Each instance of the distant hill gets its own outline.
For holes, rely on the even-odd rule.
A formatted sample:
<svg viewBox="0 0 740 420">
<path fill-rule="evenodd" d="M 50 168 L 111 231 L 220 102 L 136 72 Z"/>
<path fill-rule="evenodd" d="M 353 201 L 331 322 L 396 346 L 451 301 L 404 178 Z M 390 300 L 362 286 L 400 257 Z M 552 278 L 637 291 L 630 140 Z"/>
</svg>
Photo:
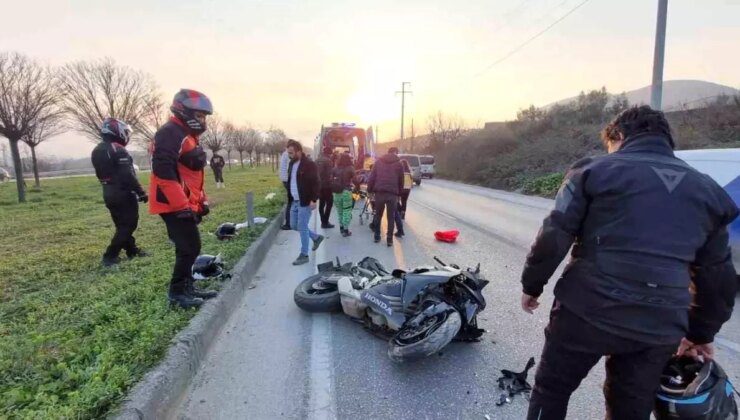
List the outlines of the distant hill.
<svg viewBox="0 0 740 420">
<path fill-rule="evenodd" d="M 690 109 L 705 107 L 706 102 L 723 94 L 730 96 L 740 94 L 740 90 L 736 89 L 732 87 L 710 82 L 698 80 L 670 80 L 663 83 L 663 110 L 670 111 L 679 110 L 685 105 Z M 651 99 L 651 86 L 647 86 L 642 88 L 625 92 L 630 104 L 649 104 Z M 556 104 L 565 104 L 573 101 L 578 97 L 572 97 L 549 104 L 544 108 L 548 108 Z M 618 92 L 611 92 L 615 94 Z"/>
</svg>

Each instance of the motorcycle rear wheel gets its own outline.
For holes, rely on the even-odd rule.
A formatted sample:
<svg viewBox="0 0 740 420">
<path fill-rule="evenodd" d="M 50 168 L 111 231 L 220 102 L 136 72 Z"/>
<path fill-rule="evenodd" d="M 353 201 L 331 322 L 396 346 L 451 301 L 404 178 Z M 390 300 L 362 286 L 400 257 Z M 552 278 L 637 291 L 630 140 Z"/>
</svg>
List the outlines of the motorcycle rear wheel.
<svg viewBox="0 0 740 420">
<path fill-rule="evenodd" d="M 452 308 L 424 319 L 418 328 L 407 326 L 402 327 L 389 342 L 388 356 L 395 362 L 400 363 L 415 360 L 429 356 L 438 352 L 454 339 L 461 327 L 461 319 L 459 313 Z"/>
<path fill-rule="evenodd" d="M 340 295 L 336 284 L 326 283 L 321 280 L 327 273 L 320 273 L 307 278 L 297 285 L 294 291 L 294 300 L 297 306 L 302 309 L 309 312 L 341 312 L 342 310 Z"/>
</svg>

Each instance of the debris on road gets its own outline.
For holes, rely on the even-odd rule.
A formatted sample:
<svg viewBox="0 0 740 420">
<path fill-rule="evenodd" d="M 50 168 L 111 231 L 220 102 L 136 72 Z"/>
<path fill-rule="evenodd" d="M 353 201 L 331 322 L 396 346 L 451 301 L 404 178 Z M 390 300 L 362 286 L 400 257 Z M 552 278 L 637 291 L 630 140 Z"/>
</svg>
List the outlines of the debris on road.
<svg viewBox="0 0 740 420">
<path fill-rule="evenodd" d="M 452 243 L 456 242 L 460 232 L 457 230 L 449 230 L 447 231 L 436 231 L 434 234 L 436 240 L 443 242 Z"/>
<path fill-rule="evenodd" d="M 508 370 L 500 370 L 503 376 L 497 379 L 499 387 L 502 391 L 496 403 L 497 407 L 511 402 L 513 397 L 518 394 L 524 394 L 527 399 L 532 389 L 531 385 L 527 381 L 528 372 L 535 364 L 535 360 L 532 356 L 527 363 L 525 369 L 519 373 Z"/>
</svg>

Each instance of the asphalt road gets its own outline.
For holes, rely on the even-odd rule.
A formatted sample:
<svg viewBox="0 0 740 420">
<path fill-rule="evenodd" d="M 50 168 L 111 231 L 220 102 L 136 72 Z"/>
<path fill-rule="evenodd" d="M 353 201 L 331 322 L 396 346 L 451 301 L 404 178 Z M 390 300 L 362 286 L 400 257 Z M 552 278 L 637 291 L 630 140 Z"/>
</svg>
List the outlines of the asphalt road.
<svg viewBox="0 0 740 420">
<path fill-rule="evenodd" d="M 521 419 L 526 414 L 527 401 L 520 396 L 501 408 L 494 405 L 499 392 L 496 383 L 502 369 L 521 370 L 532 355 L 538 360 L 544 338 L 543 332 L 552 300 L 552 285 L 548 285 L 539 310 L 532 316 L 519 309 L 520 288 L 519 277 L 528 247 L 552 201 L 437 180 L 426 181 L 412 191 L 406 222 L 406 236 L 392 248 L 373 243 L 368 227 L 359 226 L 355 212 L 352 238 L 341 238 L 337 229 L 322 231 L 328 238 L 306 266 L 294 267 L 290 264 L 300 251 L 297 232 L 281 232 L 241 305 L 226 325 L 174 416 L 181 419 L 363 418 L 394 419 L 458 418 Z M 433 255 L 462 266 L 474 266 L 480 261 L 483 273 L 491 282 L 484 292 L 489 305 L 478 321 L 487 332 L 480 343 L 453 343 L 440 354 L 414 364 L 396 365 L 387 358 L 387 342 L 375 337 L 342 314 L 307 314 L 293 304 L 293 289 L 299 281 L 315 272 L 315 264 L 339 257 L 341 261 L 358 261 L 368 255 L 379 259 L 388 267 L 409 267 L 432 263 Z M 603 363 L 594 368 L 571 399 L 568 418 L 581 419 L 603 418 Z M 735 382 L 740 384 L 740 320 L 736 316 L 719 335 L 717 357 Z M 457 244 L 446 244 L 434 241 L 433 231 L 450 228 L 461 230 Z"/>
</svg>

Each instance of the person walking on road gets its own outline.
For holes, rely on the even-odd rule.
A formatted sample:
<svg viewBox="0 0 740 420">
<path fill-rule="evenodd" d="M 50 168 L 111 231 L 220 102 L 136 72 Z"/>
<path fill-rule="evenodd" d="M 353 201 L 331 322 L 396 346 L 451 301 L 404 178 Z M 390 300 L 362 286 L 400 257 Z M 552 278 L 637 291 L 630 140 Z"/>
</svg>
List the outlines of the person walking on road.
<svg viewBox="0 0 740 420">
<path fill-rule="evenodd" d="M 392 146 L 386 155 L 383 156 L 374 163 L 368 182 L 368 192 L 374 193 L 374 200 L 375 216 L 373 221 L 374 239 L 375 243 L 380 242 L 381 236 L 381 223 L 384 211 L 386 212 L 387 223 L 386 242 L 389 247 L 393 245 L 393 234 L 394 230 L 395 214 L 400 195 L 403 188 L 403 169 L 398 156 L 398 148 Z"/>
<path fill-rule="evenodd" d="M 336 227 L 329 222 L 331 211 L 334 201 L 334 197 L 332 191 L 332 174 L 334 167 L 334 162 L 332 156 L 333 150 L 329 147 L 325 147 L 316 162 L 318 169 L 320 183 L 319 206 L 319 214 L 321 222 L 321 227 L 325 229 Z"/>
<path fill-rule="evenodd" d="M 337 211 L 341 234 L 345 237 L 351 236 L 351 231 L 348 229 L 352 219 L 353 201 L 352 193 L 355 174 L 354 166 L 350 155 L 341 155 L 335 167 L 332 171 L 332 191 L 334 195 L 334 201 Z"/>
<path fill-rule="evenodd" d="M 313 210 L 317 207 L 316 203 L 319 196 L 319 179 L 317 165 L 303 153 L 302 145 L 296 141 L 291 141 L 287 149 L 290 160 L 288 168 L 288 190 L 293 198 L 290 209 L 290 220 L 292 229 L 300 232 L 301 246 L 300 254 L 292 265 L 302 265 L 309 261 L 308 251 L 309 245 L 309 239 L 313 241 L 313 250 L 317 250 L 325 236 L 314 233 L 308 226 Z"/>
<path fill-rule="evenodd" d="M 410 166 L 406 160 L 401 160 L 403 171 L 404 181 L 395 216 L 396 237 L 401 238 L 405 236 L 403 222 L 405 219 L 405 215 L 407 203 L 413 183 Z"/>
<path fill-rule="evenodd" d="M 571 166 L 557 195 L 554 208 L 543 224 L 527 258 L 522 277 L 522 309 L 529 313 L 536 309 L 544 287 L 572 245 L 571 259 L 555 287 L 555 299 L 545 333 L 546 340 L 536 375 L 528 413 L 528 419 L 565 419 L 571 394 L 602 356 L 607 356 L 605 391 L 607 419 L 649 419 L 662 371 L 673 354 L 713 358 L 713 338 L 732 313 L 737 285 L 728 245 L 728 225 L 738 216 L 738 208 L 724 190 L 711 179 L 674 156 L 674 143 L 669 125 L 662 112 L 642 106 L 630 108 L 619 114 L 601 133 L 608 155 L 582 159 Z"/>
<path fill-rule="evenodd" d="M 214 153 L 210 161 L 210 165 L 213 171 L 216 183 L 216 188 L 225 188 L 223 176 L 223 169 L 225 165 L 225 161 L 222 156 L 217 153 Z"/>
<path fill-rule="evenodd" d="M 281 155 L 279 169 L 279 177 L 285 188 L 287 196 L 287 209 L 285 213 L 285 221 L 281 228 L 283 230 L 291 230 L 290 216 L 293 198 L 288 186 L 288 167 L 290 163 L 290 158 L 288 152 L 288 148 L 295 140 L 288 140 L 285 150 Z"/>
<path fill-rule="evenodd" d="M 175 262 L 168 292 L 169 303 L 184 308 L 199 307 L 205 299 L 216 297 L 216 292 L 195 289 L 191 269 L 201 249 L 201 243 L 198 224 L 210 212 L 204 186 L 204 169 L 208 162 L 206 153 L 199 143 L 199 137 L 206 129 L 206 117 L 214 112 L 210 100 L 203 94 L 194 90 L 182 89 L 175 95 L 171 108 L 173 115 L 155 134 L 153 144 L 149 210 L 151 214 L 159 214 L 165 223 L 169 237 L 175 244 Z"/>
<path fill-rule="evenodd" d="M 92 163 L 97 177 L 102 186 L 104 202 L 110 213 L 115 226 L 115 233 L 102 258 L 102 265 L 108 268 L 120 262 L 119 253 L 124 248 L 128 258 L 148 256 L 146 252 L 137 247 L 133 233 L 137 229 L 139 217 L 139 202 L 147 203 L 148 199 L 136 176 L 133 165 L 133 160 L 126 148 L 132 133 L 130 127 L 123 121 L 113 118 L 107 118 L 103 121 L 100 132 L 102 140 L 94 149 L 91 156 Z"/>
</svg>

